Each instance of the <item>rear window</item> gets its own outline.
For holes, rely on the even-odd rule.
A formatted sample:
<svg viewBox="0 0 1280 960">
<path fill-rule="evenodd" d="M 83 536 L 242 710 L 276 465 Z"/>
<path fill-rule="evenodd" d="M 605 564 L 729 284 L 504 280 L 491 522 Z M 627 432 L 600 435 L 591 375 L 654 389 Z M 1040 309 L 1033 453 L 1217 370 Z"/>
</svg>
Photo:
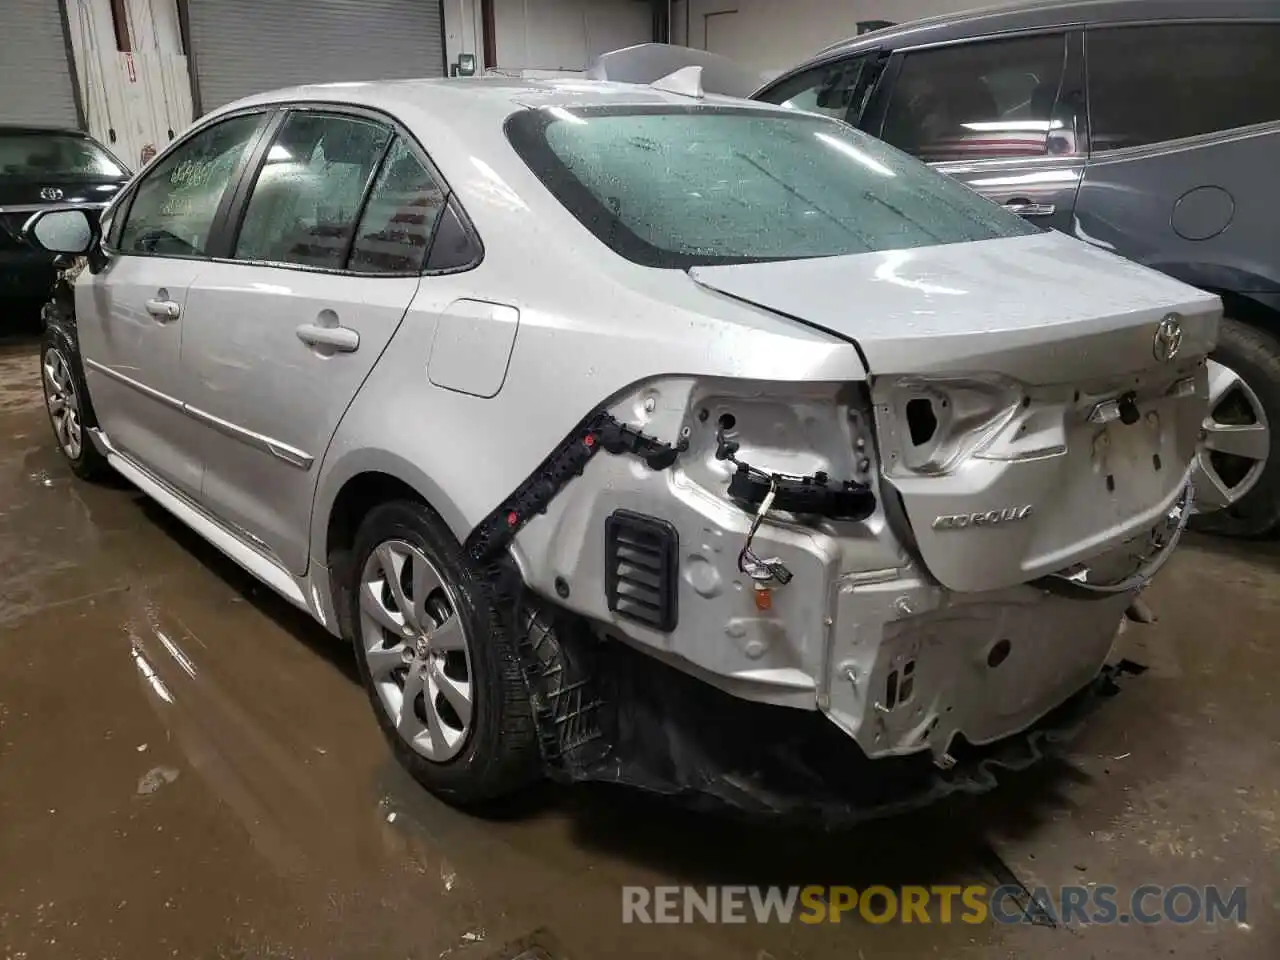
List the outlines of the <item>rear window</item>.
<svg viewBox="0 0 1280 960">
<path fill-rule="evenodd" d="M 120 177 L 127 174 L 117 161 L 91 140 L 69 134 L 53 133 L 0 133 L 0 176 L 29 177 L 71 176 L 88 177 Z"/>
<path fill-rule="evenodd" d="M 925 165 L 843 123 L 812 115 L 715 106 L 525 110 L 506 122 L 510 143 L 549 190 L 586 228 L 618 254 L 643 265 L 673 268 L 841 255 L 965 242 L 1036 233 L 1040 230 Z"/>
<path fill-rule="evenodd" d="M 1280 23 L 1202 23 L 1128 26 L 1090 29 L 1087 33 L 1092 144 L 1095 151 L 1140 146 L 1280 120 Z"/>
</svg>

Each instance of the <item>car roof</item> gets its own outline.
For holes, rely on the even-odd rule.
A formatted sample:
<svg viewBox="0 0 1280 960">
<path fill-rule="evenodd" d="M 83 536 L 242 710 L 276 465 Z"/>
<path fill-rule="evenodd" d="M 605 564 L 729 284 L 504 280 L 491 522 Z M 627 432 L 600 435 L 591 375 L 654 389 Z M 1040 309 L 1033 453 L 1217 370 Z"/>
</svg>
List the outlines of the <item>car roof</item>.
<svg viewBox="0 0 1280 960">
<path fill-rule="evenodd" d="M 889 49 L 959 40 L 1005 32 L 1075 24 L 1093 24 L 1198 19 L 1280 19 L 1280 4 L 1275 0 L 1025 0 L 922 19 L 850 38 L 828 46 L 796 68 L 787 70 L 784 77 L 827 60 L 873 48 Z"/>
<path fill-rule="evenodd" d="M 251 107 L 293 102 L 340 103 L 379 110 L 398 117 L 433 115 L 462 128 L 469 123 L 501 123 L 507 116 L 521 109 L 626 106 L 686 106 L 698 102 L 736 105 L 746 109 L 777 110 L 773 105 L 710 94 L 698 99 L 647 85 L 574 78 L 530 79 L 496 76 L 467 78 L 417 79 L 313 84 L 265 92 L 230 103 L 214 112 L 218 114 Z"/>
<path fill-rule="evenodd" d="M 510 237 L 541 229 L 559 237 L 577 238 L 581 225 L 553 227 L 548 224 L 570 222 L 570 216 L 512 146 L 505 132 L 508 117 L 523 111 L 607 107 L 687 107 L 694 104 L 725 106 L 754 113 L 794 116 L 794 112 L 771 104 L 709 94 L 699 99 L 644 85 L 577 78 L 532 80 L 491 75 L 487 77 L 325 83 L 264 92 L 224 105 L 200 120 L 199 128 L 239 110 L 296 104 L 363 108 L 392 116 L 417 137 L 489 247 L 496 249 Z M 530 219 L 529 211 L 541 212 Z"/>
</svg>

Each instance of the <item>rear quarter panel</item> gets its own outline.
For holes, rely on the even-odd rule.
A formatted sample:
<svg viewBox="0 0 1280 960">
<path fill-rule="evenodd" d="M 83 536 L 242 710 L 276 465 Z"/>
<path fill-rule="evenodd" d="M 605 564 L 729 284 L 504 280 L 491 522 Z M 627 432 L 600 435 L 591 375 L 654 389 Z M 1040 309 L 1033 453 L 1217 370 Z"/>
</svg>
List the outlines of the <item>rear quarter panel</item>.
<svg viewBox="0 0 1280 960">
<path fill-rule="evenodd" d="M 1280 122 L 1234 133 L 1121 151 L 1095 157 L 1087 167 L 1079 194 L 1073 230 L 1076 236 L 1202 288 L 1253 295 L 1263 299 L 1280 295 L 1280 250 L 1275 243 L 1274 175 L 1280 163 Z"/>
</svg>

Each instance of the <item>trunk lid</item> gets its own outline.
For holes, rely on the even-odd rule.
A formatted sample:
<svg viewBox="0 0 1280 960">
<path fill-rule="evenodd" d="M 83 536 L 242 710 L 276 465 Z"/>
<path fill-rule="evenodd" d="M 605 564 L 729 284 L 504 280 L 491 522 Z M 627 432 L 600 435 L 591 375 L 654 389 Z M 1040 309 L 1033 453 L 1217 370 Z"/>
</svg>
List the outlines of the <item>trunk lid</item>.
<svg viewBox="0 0 1280 960">
<path fill-rule="evenodd" d="M 794 318 L 857 342 L 872 375 L 996 373 L 1034 384 L 1063 383 L 1127 373 L 1152 367 L 1154 331 L 1168 312 L 1181 313 L 1180 356 L 1205 355 L 1214 345 L 1221 306 L 1217 297 L 1053 231 L 1036 235 L 835 257 L 693 268 L 689 275 L 700 285 Z"/>
<path fill-rule="evenodd" d="M 938 582 L 961 592 L 997 590 L 1083 565 L 1116 567 L 1116 557 L 1145 555 L 1149 531 L 1161 524 L 1186 487 L 1207 402 L 1205 356 L 1215 344 L 1222 306 L 1218 298 L 1059 234 L 1050 234 L 833 258 L 694 268 L 690 276 L 702 286 L 783 314 L 857 342 L 867 366 L 883 477 L 896 491 L 920 557 Z"/>
</svg>

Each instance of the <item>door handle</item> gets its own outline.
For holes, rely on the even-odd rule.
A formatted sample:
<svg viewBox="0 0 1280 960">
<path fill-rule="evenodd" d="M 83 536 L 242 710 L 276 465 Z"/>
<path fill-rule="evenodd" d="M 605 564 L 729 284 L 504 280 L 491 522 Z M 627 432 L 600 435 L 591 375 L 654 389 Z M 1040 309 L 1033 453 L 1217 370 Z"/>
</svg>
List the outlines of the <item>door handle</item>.
<svg viewBox="0 0 1280 960">
<path fill-rule="evenodd" d="M 145 304 L 145 308 L 150 315 L 162 322 L 166 322 L 178 319 L 181 314 L 181 305 L 175 301 L 163 299 L 148 299 Z"/>
<path fill-rule="evenodd" d="M 1007 210 L 1024 217 L 1031 217 L 1052 216 L 1056 211 L 1056 205 L 1048 203 L 1034 203 L 1025 199 L 1019 198 L 1007 201 L 1004 205 Z"/>
<path fill-rule="evenodd" d="M 296 333 L 300 340 L 312 346 L 328 347 L 339 352 L 355 352 L 359 346 L 359 335 L 357 331 L 343 326 L 321 326 L 316 324 L 306 323 L 296 327 Z"/>
</svg>

